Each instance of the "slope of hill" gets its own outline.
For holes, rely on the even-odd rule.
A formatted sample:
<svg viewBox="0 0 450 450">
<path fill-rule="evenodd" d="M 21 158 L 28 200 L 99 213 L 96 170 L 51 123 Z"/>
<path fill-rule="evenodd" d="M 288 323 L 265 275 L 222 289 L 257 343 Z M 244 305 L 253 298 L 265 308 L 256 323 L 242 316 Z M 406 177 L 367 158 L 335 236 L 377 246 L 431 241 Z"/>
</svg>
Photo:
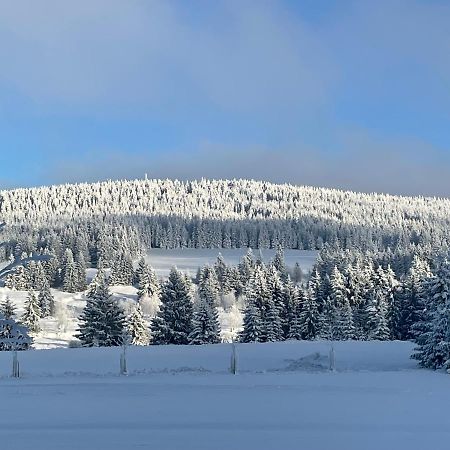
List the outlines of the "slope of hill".
<svg viewBox="0 0 450 450">
<path fill-rule="evenodd" d="M 203 180 L 198 181 L 156 180 L 112 181 L 98 183 L 67 185 L 0 191 L 0 218 L 8 224 L 4 233 L 5 240 L 20 243 L 24 251 L 29 252 L 60 245 L 51 242 L 55 235 L 59 235 L 65 246 L 73 246 L 73 235 L 83 236 L 93 248 L 102 235 L 112 236 L 119 241 L 127 240 L 127 247 L 136 252 L 145 247 L 177 248 L 182 247 L 211 248 L 273 248 L 281 243 L 285 248 L 318 249 L 326 242 L 346 247 L 376 248 L 411 244 L 447 246 L 450 238 L 450 199 L 405 197 L 377 194 L 366 194 L 284 184 L 280 185 L 249 180 Z M 13 252 L 10 245 L 5 247 L 6 257 Z"/>
</svg>

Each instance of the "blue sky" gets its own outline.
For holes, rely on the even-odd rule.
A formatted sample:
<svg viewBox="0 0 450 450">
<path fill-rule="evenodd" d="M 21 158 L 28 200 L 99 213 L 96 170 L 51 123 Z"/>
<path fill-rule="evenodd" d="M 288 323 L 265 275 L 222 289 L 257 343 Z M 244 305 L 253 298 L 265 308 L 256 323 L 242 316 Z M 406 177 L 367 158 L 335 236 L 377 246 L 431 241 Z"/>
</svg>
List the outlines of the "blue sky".
<svg viewBox="0 0 450 450">
<path fill-rule="evenodd" d="M 366 191 L 450 196 L 450 59 L 450 2 L 427 0 L 328 1 L 322 0 L 207 0 L 178 1 L 166 0 L 96 0 L 73 2 L 23 0 L 2 3 L 0 18 L 0 187 L 8 187 L 143 176 L 188 178 L 211 177 L 245 177 Z"/>
</svg>

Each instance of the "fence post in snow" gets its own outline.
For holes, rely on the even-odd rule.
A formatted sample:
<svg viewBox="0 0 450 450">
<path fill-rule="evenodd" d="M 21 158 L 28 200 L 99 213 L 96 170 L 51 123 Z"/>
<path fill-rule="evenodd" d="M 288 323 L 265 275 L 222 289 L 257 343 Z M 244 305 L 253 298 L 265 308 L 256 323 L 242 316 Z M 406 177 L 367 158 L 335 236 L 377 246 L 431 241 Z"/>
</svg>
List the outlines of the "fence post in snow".
<svg viewBox="0 0 450 450">
<path fill-rule="evenodd" d="M 232 345 L 232 350 L 231 359 L 230 372 L 234 375 L 236 375 L 238 370 L 238 360 L 236 343 L 233 340 Z"/>
<path fill-rule="evenodd" d="M 128 374 L 127 369 L 127 361 L 126 356 L 127 349 L 129 342 L 129 337 L 125 335 L 122 338 L 122 351 L 120 357 L 120 375 L 126 375 Z"/>
<path fill-rule="evenodd" d="M 15 350 L 13 351 L 12 370 L 12 377 L 15 378 L 19 378 L 20 376 L 20 368 L 18 359 L 17 350 Z"/>
<path fill-rule="evenodd" d="M 335 370 L 335 354 L 334 345 L 332 342 L 329 354 L 329 370 L 334 372 Z"/>
</svg>

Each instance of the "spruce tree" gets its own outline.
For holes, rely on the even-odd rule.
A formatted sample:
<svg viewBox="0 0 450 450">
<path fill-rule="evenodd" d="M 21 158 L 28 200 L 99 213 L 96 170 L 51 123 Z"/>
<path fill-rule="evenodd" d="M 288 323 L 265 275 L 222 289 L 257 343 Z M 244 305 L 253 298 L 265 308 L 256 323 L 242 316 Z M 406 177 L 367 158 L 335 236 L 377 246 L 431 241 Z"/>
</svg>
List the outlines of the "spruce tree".
<svg viewBox="0 0 450 450">
<path fill-rule="evenodd" d="M 76 267 L 72 251 L 71 249 L 67 249 L 65 253 L 64 258 L 62 272 L 62 287 L 63 291 L 71 293 L 76 293 L 79 283 L 79 273 Z"/>
<path fill-rule="evenodd" d="M 280 312 L 280 318 L 283 334 L 284 339 L 288 339 L 290 335 L 290 328 L 296 314 L 296 304 L 298 300 L 298 289 L 290 279 L 289 276 L 283 288 L 283 306 Z"/>
<path fill-rule="evenodd" d="M 0 351 L 20 351 L 27 350 L 31 347 L 32 341 L 31 337 L 29 336 L 27 327 L 19 324 L 12 318 L 7 318 L 0 313 Z"/>
<path fill-rule="evenodd" d="M 221 297 L 222 297 L 230 293 L 232 289 L 232 284 L 230 276 L 230 270 L 223 257 L 219 252 L 214 268 L 216 273 L 220 288 L 220 293 Z"/>
<path fill-rule="evenodd" d="M 40 331 L 40 322 L 41 312 L 40 308 L 39 303 L 34 293 L 30 291 L 26 302 L 25 303 L 25 308 L 24 313 L 22 316 L 21 321 L 31 332 L 36 333 Z"/>
<path fill-rule="evenodd" d="M 274 342 L 283 340 L 283 333 L 281 321 L 280 316 L 280 311 L 278 306 L 275 302 L 273 298 L 269 298 L 265 305 L 264 318 L 263 324 L 265 333 L 265 342 Z"/>
<path fill-rule="evenodd" d="M 302 312 L 305 300 L 305 293 L 301 287 L 295 287 L 295 291 L 292 295 L 293 302 L 291 308 L 292 312 L 290 316 L 288 333 L 286 338 L 291 339 L 299 340 L 303 339 L 303 333 Z"/>
<path fill-rule="evenodd" d="M 3 316 L 4 318 L 8 320 L 13 319 L 16 315 L 16 308 L 14 304 L 12 302 L 9 296 L 6 296 L 5 300 L 1 303 L 0 308 L 0 312 Z"/>
<path fill-rule="evenodd" d="M 284 252 L 283 248 L 280 244 L 277 246 L 277 250 L 273 261 L 273 265 L 277 270 L 279 272 L 280 276 L 283 281 L 286 281 L 287 277 L 287 270 L 285 262 Z"/>
<path fill-rule="evenodd" d="M 320 318 L 316 300 L 311 294 L 310 292 L 305 293 L 305 294 L 301 312 L 300 313 L 299 318 L 302 334 L 303 339 L 310 340 L 315 339 L 318 335 L 320 324 Z"/>
<path fill-rule="evenodd" d="M 198 290 L 198 294 L 200 298 L 208 303 L 212 306 L 218 306 L 220 303 L 220 299 L 219 295 L 220 291 L 220 287 L 215 270 L 208 266 L 206 266 L 201 269 Z"/>
<path fill-rule="evenodd" d="M 168 279 L 162 288 L 161 297 L 161 307 L 156 317 L 152 320 L 151 324 L 152 344 L 189 344 L 189 336 L 192 331 L 193 307 L 191 289 L 187 279 L 177 269 L 173 268 L 170 273 Z"/>
<path fill-rule="evenodd" d="M 220 343 L 220 326 L 217 308 L 215 305 L 206 299 L 199 298 L 199 299 L 194 308 L 193 323 L 193 329 L 189 336 L 190 344 L 200 345 L 203 344 L 213 344 Z"/>
<path fill-rule="evenodd" d="M 118 304 L 111 296 L 106 278 L 101 270 L 91 284 L 87 293 L 87 302 L 80 319 L 80 323 L 76 337 L 81 341 L 83 346 L 89 347 L 96 346 L 120 346 L 125 329 L 125 317 L 122 309 Z"/>
<path fill-rule="evenodd" d="M 55 305 L 54 298 L 49 287 L 48 282 L 45 282 L 41 290 L 38 295 L 38 300 L 41 312 L 41 317 L 53 316 L 55 312 Z"/>
<path fill-rule="evenodd" d="M 138 299 L 140 300 L 144 298 L 155 298 L 159 297 L 161 288 L 155 272 L 153 268 L 146 263 L 144 259 L 141 259 L 138 266 L 136 273 L 136 278 L 138 289 Z"/>
<path fill-rule="evenodd" d="M 82 252 L 78 252 L 76 260 L 75 262 L 76 280 L 76 285 L 77 283 L 76 290 L 77 292 L 81 292 L 85 291 L 87 287 L 86 280 L 86 262 L 84 254 Z"/>
<path fill-rule="evenodd" d="M 142 310 L 139 304 L 137 303 L 132 312 L 127 319 L 127 329 L 132 345 L 141 346 L 145 346 L 149 344 L 150 340 L 150 336 L 149 327 L 143 315 Z"/>
<path fill-rule="evenodd" d="M 241 285 L 246 286 L 250 279 L 254 269 L 255 265 L 254 260 L 254 256 L 251 248 L 249 248 L 246 253 L 241 260 L 238 266 L 239 271 L 241 279 Z"/>
<path fill-rule="evenodd" d="M 415 337 L 420 326 L 418 325 L 423 319 L 424 312 L 426 309 L 426 304 L 424 300 L 424 287 L 427 281 L 432 275 L 430 268 L 427 262 L 422 260 L 419 256 L 415 255 L 410 268 L 400 287 L 396 293 L 397 297 L 397 301 L 401 306 L 401 316 L 398 339 L 411 339 Z"/>
<path fill-rule="evenodd" d="M 387 303 L 383 293 L 381 290 L 375 291 L 369 299 L 366 306 L 367 334 L 367 339 L 372 340 L 389 340 L 390 336 L 390 330 L 388 325 L 387 310 Z"/>
<path fill-rule="evenodd" d="M 263 328 L 261 314 L 260 310 L 256 307 L 252 300 L 247 305 L 244 312 L 243 329 L 239 336 L 239 340 L 244 343 L 257 342 L 262 342 L 265 335 L 263 332 Z"/>
<path fill-rule="evenodd" d="M 421 366 L 436 369 L 444 367 L 449 370 L 450 364 L 450 275 L 450 262 L 445 260 L 441 265 L 434 276 L 429 278 L 426 283 L 424 289 L 424 296 L 427 306 L 427 311 L 424 315 L 420 330 L 416 338 L 417 346 L 413 358 L 418 359 Z"/>
</svg>

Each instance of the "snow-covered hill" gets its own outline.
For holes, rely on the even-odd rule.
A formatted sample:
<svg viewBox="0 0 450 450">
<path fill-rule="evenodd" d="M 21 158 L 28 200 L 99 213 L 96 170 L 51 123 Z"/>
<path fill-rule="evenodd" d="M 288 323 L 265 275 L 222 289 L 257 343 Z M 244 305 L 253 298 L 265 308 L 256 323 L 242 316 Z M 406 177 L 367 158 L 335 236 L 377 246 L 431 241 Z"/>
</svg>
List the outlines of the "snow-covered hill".
<svg viewBox="0 0 450 450">
<path fill-rule="evenodd" d="M 148 247 L 173 248 L 275 248 L 278 244 L 295 249 L 319 249 L 326 242 L 342 245 L 375 248 L 437 243 L 441 246 L 448 243 L 450 232 L 450 199 L 411 197 L 356 193 L 337 190 L 242 180 L 203 180 L 197 181 L 155 180 L 111 181 L 99 183 L 67 185 L 0 191 L 0 220 L 7 224 L 3 238 L 10 243 L 4 248 L 5 257 L 11 257 L 17 242 L 25 253 L 46 251 L 58 252 L 61 245 L 76 250 L 75 236 L 84 241 L 94 261 L 102 246 L 115 240 L 135 254 Z"/>
</svg>

